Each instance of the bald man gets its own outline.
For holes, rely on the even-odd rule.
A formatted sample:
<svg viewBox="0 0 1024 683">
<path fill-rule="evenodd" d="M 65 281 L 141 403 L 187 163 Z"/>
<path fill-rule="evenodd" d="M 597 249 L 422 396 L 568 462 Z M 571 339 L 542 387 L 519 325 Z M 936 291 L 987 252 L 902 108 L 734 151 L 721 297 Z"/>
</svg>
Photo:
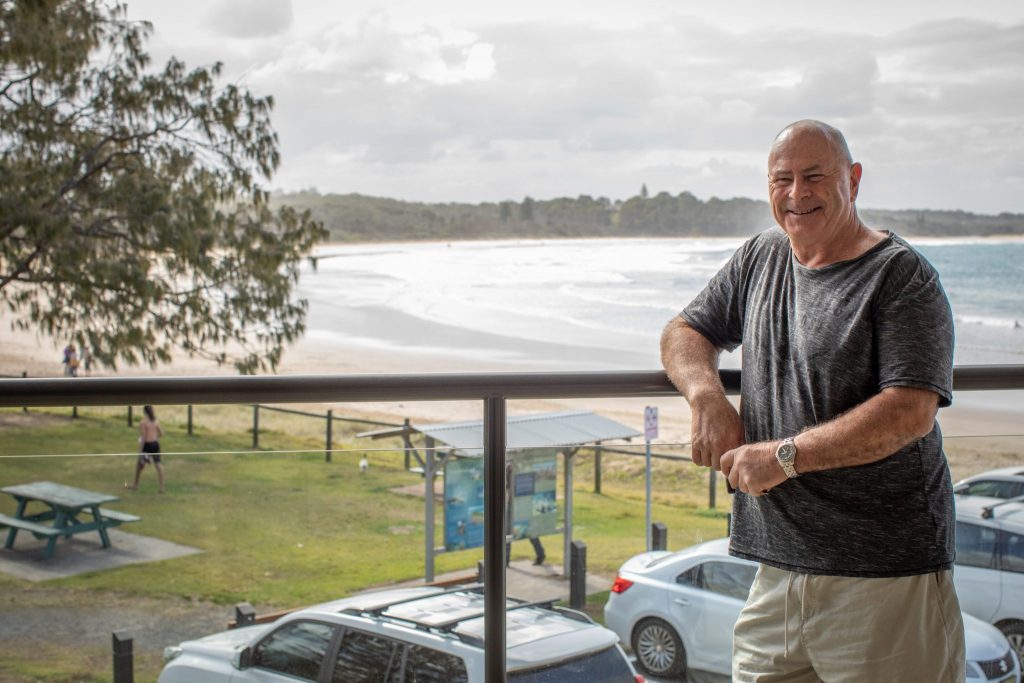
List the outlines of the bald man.
<svg viewBox="0 0 1024 683">
<path fill-rule="evenodd" d="M 787 126 L 775 139 L 767 159 L 770 203 L 777 226 L 748 240 L 662 334 L 662 358 L 667 374 L 691 406 L 693 462 L 721 471 L 735 490 L 731 554 L 761 563 L 734 634 L 734 681 L 964 681 L 963 624 L 951 577 L 954 554 L 953 495 L 935 412 L 952 401 L 953 321 L 948 301 L 933 266 L 897 235 L 865 226 L 855 208 L 863 168 L 852 160 L 844 135 L 824 122 L 805 120 Z M 719 353 L 742 347 L 741 410 L 728 401 L 718 375 Z"/>
</svg>

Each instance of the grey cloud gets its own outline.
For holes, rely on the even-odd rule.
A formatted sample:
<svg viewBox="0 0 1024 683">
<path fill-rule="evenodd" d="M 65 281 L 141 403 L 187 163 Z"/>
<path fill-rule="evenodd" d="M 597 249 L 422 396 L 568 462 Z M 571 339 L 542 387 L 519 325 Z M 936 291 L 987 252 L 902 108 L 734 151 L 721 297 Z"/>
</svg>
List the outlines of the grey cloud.
<svg viewBox="0 0 1024 683">
<path fill-rule="evenodd" d="M 286 32 L 291 25 L 293 17 L 291 0 L 221 0 L 210 9 L 209 16 L 212 28 L 222 34 L 234 38 L 265 38 Z"/>
</svg>

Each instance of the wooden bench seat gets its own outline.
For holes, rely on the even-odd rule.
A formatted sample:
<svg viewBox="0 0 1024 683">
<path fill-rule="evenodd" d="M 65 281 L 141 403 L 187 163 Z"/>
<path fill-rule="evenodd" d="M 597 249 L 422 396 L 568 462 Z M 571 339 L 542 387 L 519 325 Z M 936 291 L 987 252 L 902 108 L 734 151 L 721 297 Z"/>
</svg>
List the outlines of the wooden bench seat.
<svg viewBox="0 0 1024 683">
<path fill-rule="evenodd" d="M 106 520 L 111 520 L 120 523 L 128 523 L 141 520 L 141 517 L 132 514 L 106 508 L 102 508 L 100 509 L 102 517 Z"/>
<path fill-rule="evenodd" d="M 32 521 L 3 514 L 0 514 L 0 526 L 14 527 L 28 531 L 38 535 L 50 537 L 58 536 L 62 534 L 61 530 Z"/>
</svg>

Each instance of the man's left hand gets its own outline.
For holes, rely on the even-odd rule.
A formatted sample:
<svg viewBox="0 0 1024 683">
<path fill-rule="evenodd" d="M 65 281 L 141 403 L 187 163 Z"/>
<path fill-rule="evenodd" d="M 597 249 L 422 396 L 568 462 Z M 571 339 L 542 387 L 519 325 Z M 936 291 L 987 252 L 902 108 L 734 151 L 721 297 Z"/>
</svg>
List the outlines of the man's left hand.
<svg viewBox="0 0 1024 683">
<path fill-rule="evenodd" d="M 778 442 L 761 442 L 752 444 L 746 444 L 726 452 L 721 458 L 721 470 L 733 488 L 753 496 L 763 495 L 788 478 L 775 456 Z"/>
</svg>

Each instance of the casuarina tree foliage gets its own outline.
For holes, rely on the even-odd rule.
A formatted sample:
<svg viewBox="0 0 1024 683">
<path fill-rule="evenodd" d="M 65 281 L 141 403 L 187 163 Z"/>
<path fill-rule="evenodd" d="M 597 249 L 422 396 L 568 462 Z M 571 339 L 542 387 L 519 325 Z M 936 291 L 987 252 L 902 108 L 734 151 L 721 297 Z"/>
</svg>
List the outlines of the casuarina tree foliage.
<svg viewBox="0 0 1024 683">
<path fill-rule="evenodd" d="M 161 69 L 153 68 L 143 46 L 152 28 L 148 24 L 127 21 L 125 5 L 83 0 L 0 0 L 0 299 L 15 327 L 38 331 L 88 347 L 95 362 L 114 367 L 120 361 L 156 364 L 170 360 L 173 349 L 234 364 L 242 373 L 277 367 L 284 346 L 302 334 L 307 304 L 292 297 L 302 259 L 326 233 L 309 215 L 286 207 L 272 210 L 260 182 L 268 181 L 279 162 L 278 141 L 270 123 L 271 97 L 257 97 L 235 85 L 218 85 L 222 65 L 191 69 L 174 57 Z"/>
</svg>

